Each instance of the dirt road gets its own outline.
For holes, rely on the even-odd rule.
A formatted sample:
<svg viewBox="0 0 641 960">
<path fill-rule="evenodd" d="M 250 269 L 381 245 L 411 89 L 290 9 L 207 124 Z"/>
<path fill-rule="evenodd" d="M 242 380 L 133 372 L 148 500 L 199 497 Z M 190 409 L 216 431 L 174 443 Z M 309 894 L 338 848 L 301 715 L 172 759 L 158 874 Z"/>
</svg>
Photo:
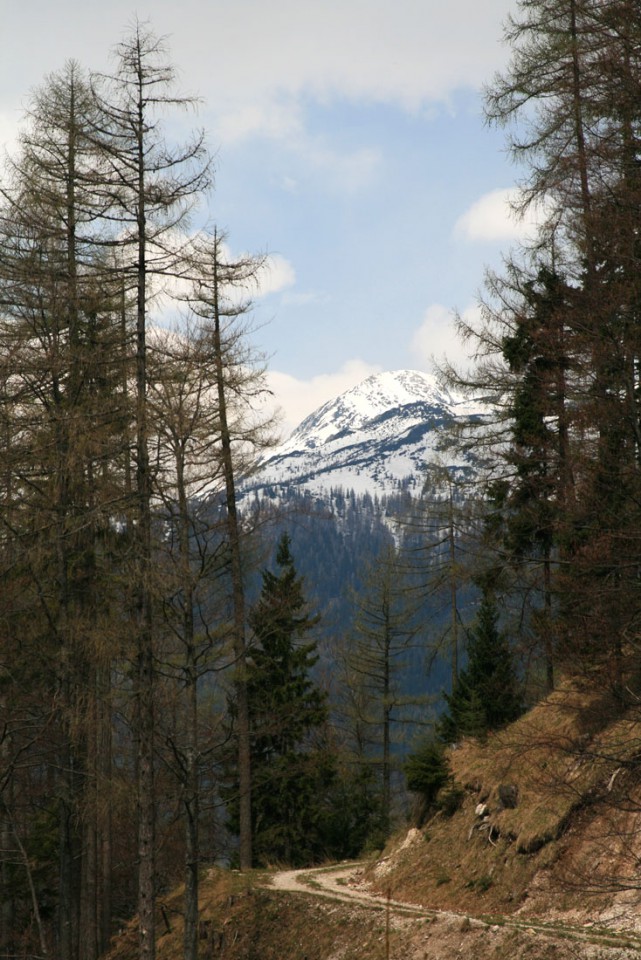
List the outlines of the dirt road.
<svg viewBox="0 0 641 960">
<path fill-rule="evenodd" d="M 592 951 L 607 950 L 597 956 L 636 957 L 641 954 L 641 939 L 635 932 L 547 921 L 511 915 L 498 918 L 473 917 L 448 911 L 434 910 L 419 905 L 402 902 L 368 891 L 365 883 L 360 881 L 365 864 L 356 862 L 340 864 L 328 867 L 280 871 L 270 876 L 270 885 L 279 891 L 309 895 L 367 907 L 381 911 L 388 911 L 391 918 L 423 918 L 443 922 L 448 926 L 455 925 L 456 929 L 517 930 L 548 942 L 561 940 L 573 942 L 577 947 L 581 944 L 583 949 L 574 956 L 596 956 Z M 589 945 L 587 953 L 582 952 Z"/>
<path fill-rule="evenodd" d="M 271 884 L 277 889 L 290 892 L 305 893 L 337 900 L 342 900 L 382 909 L 390 908 L 396 913 L 424 916 L 433 913 L 420 906 L 389 899 L 382 895 L 369 892 L 357 882 L 365 864 L 356 862 L 319 868 L 281 871 L 271 876 Z"/>
</svg>

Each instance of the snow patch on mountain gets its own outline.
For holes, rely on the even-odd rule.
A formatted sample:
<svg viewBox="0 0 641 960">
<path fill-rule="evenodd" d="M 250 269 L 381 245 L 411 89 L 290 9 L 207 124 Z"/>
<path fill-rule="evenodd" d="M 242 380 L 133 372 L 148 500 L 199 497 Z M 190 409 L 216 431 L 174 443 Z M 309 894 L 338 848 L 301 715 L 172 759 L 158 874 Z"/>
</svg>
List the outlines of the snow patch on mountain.
<svg viewBox="0 0 641 960">
<path fill-rule="evenodd" d="M 286 441 L 273 451 L 246 487 L 258 491 L 262 488 L 295 486 L 313 493 L 325 493 L 332 487 L 342 487 L 360 493 L 393 493 L 402 486 L 418 494 L 422 488 L 427 463 L 434 460 L 447 429 L 455 420 L 475 412 L 473 406 L 441 387 L 434 376 L 414 370 L 401 370 L 373 375 L 333 400 L 326 403 L 302 421 Z M 466 464 L 459 456 L 456 465 L 463 468 Z M 446 451 L 442 459 L 449 463 Z"/>
</svg>

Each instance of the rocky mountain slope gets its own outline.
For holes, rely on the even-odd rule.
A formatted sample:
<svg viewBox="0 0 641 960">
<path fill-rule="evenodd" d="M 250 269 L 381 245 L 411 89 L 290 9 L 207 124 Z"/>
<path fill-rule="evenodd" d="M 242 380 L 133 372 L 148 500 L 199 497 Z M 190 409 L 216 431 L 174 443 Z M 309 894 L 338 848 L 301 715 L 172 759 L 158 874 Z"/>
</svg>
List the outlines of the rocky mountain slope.
<svg viewBox="0 0 641 960">
<path fill-rule="evenodd" d="M 433 375 L 411 370 L 399 370 L 374 375 L 322 406 L 304 420 L 284 443 L 271 453 L 249 485 L 252 490 L 268 487 L 281 489 L 294 487 L 316 493 L 339 487 L 358 493 L 390 494 L 402 487 L 420 492 L 425 474 L 426 464 L 434 459 L 446 439 L 446 431 L 457 419 L 478 413 L 479 409 L 440 387 Z M 455 461 L 460 468 L 472 465 L 472 461 L 466 456 Z M 445 452 L 444 459 L 448 464 L 453 458 Z"/>
<path fill-rule="evenodd" d="M 480 915 L 498 915 L 559 928 L 581 926 L 585 932 L 610 931 L 613 940 L 627 934 L 641 953 L 641 886 L 637 881 L 641 850 L 638 822 L 641 800 L 638 762 L 640 723 L 637 706 L 622 710 L 606 686 L 566 681 L 510 727 L 491 735 L 486 742 L 467 739 L 449 752 L 451 779 L 437 799 L 437 803 L 404 840 L 373 868 L 370 878 L 381 893 L 390 887 L 397 898 Z M 576 956 L 589 955 L 577 950 Z"/>
</svg>

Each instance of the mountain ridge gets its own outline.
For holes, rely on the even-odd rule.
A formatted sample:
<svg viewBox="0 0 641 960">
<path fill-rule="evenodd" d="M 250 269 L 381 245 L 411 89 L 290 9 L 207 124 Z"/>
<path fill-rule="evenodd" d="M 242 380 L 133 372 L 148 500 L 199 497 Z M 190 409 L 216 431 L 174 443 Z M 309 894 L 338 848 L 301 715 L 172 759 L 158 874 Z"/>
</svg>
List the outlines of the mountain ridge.
<svg viewBox="0 0 641 960">
<path fill-rule="evenodd" d="M 435 376 L 415 370 L 397 370 L 375 374 L 321 406 L 305 418 L 294 430 L 263 462 L 248 484 L 249 489 L 297 487 L 318 494 L 339 486 L 361 493 L 391 494 L 401 488 L 420 494 L 427 464 L 439 455 L 439 443 L 445 430 L 461 418 L 476 414 L 480 408 L 440 386 Z M 465 455 L 455 458 L 450 455 L 450 461 L 461 469 L 471 465 Z"/>
</svg>

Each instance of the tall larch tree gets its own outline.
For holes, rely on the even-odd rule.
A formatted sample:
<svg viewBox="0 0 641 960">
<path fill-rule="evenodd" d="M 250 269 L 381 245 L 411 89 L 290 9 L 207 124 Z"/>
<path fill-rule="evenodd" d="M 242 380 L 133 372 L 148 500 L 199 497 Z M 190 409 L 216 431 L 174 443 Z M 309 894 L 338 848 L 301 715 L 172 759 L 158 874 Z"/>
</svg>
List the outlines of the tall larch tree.
<svg viewBox="0 0 641 960">
<path fill-rule="evenodd" d="M 379 774 L 381 823 L 383 833 L 388 834 L 391 821 L 392 793 L 393 746 L 401 730 L 411 722 L 417 700 L 403 692 L 403 677 L 412 648 L 418 643 L 420 602 L 418 593 L 413 588 L 406 563 L 393 545 L 386 545 L 366 571 L 361 589 L 356 596 L 356 613 L 353 638 L 346 656 L 348 685 L 352 688 L 352 705 L 356 711 L 355 722 L 364 729 L 362 735 L 367 747 L 367 758 Z"/>
<path fill-rule="evenodd" d="M 97 880 L 99 849 L 105 839 L 92 791 L 96 781 L 97 681 L 109 661 L 99 646 L 96 627 L 105 610 L 106 589 L 98 561 L 98 543 L 107 535 L 109 510 L 119 483 L 104 465 L 115 456 L 119 442 L 115 423 L 120 399 L 117 393 L 106 399 L 117 376 L 109 283 L 101 266 L 102 206 L 95 193 L 96 152 L 93 133 L 97 111 L 87 79 L 73 62 L 34 93 L 19 151 L 9 163 L 0 216 L 3 381 L 15 439 L 10 462 L 13 473 L 3 511 L 4 533 L 13 539 L 13 552 L 32 581 L 36 622 L 42 625 L 44 645 L 58 689 L 49 693 L 60 724 L 58 767 L 59 834 L 58 948 L 62 957 L 97 955 L 104 926 Z M 28 518 L 28 529 L 18 517 Z"/>
<path fill-rule="evenodd" d="M 192 291 L 187 298 L 191 311 L 200 322 L 203 338 L 207 341 L 212 375 L 211 387 L 215 392 L 218 405 L 218 438 L 224 490 L 224 505 L 231 599 L 232 641 L 235 675 L 235 704 L 237 729 L 239 796 L 239 863 L 242 870 L 250 869 L 253 862 L 251 800 L 252 783 L 249 710 L 247 688 L 246 659 L 247 655 L 245 582 L 243 532 L 237 501 L 237 484 L 255 465 L 257 453 L 272 442 L 271 417 L 260 416 L 260 399 L 266 392 L 262 364 L 250 348 L 247 336 L 246 319 L 251 309 L 250 293 L 256 289 L 260 269 L 264 262 L 261 257 L 231 258 L 227 253 L 224 235 L 216 231 L 209 237 L 203 238 L 196 248 L 197 263 Z"/>
<path fill-rule="evenodd" d="M 152 960 L 155 950 L 154 902 L 154 612 L 152 518 L 153 481 L 150 466 L 148 392 L 148 345 L 149 307 L 154 282 L 180 274 L 184 264 L 180 230 L 187 225 L 189 214 L 210 183 L 210 169 L 202 134 L 197 134 L 185 146 L 171 147 L 164 140 L 160 115 L 170 109 L 192 107 L 194 100 L 176 93 L 175 72 L 167 53 L 166 44 L 138 21 L 130 33 L 115 49 L 116 72 L 95 79 L 94 88 L 102 116 L 96 133 L 102 152 L 103 191 L 111 199 L 110 214 L 118 234 L 120 267 L 128 290 L 132 291 L 135 313 L 134 356 L 135 407 L 134 426 L 134 567 L 132 572 L 135 592 L 133 606 L 136 640 L 136 707 L 137 741 L 140 952 L 142 960 Z"/>
<path fill-rule="evenodd" d="M 164 635 L 156 652 L 159 668 L 172 688 L 179 687 L 168 714 L 172 722 L 159 720 L 159 740 L 165 744 L 165 761 L 178 780 L 185 841 L 184 960 L 195 960 L 198 952 L 198 903 L 200 860 L 200 807 L 205 752 L 211 749 L 211 743 L 203 743 L 200 694 L 204 679 L 223 663 L 222 640 L 210 618 L 214 610 L 215 581 L 223 562 L 219 520 L 208 506 L 209 494 L 222 484 L 218 443 L 218 407 L 215 395 L 211 359 L 199 331 L 186 321 L 179 332 L 155 331 L 149 348 L 149 403 L 152 464 L 157 504 L 155 518 L 165 534 L 155 553 L 157 569 L 161 573 L 162 621 L 158 631 Z"/>
</svg>

